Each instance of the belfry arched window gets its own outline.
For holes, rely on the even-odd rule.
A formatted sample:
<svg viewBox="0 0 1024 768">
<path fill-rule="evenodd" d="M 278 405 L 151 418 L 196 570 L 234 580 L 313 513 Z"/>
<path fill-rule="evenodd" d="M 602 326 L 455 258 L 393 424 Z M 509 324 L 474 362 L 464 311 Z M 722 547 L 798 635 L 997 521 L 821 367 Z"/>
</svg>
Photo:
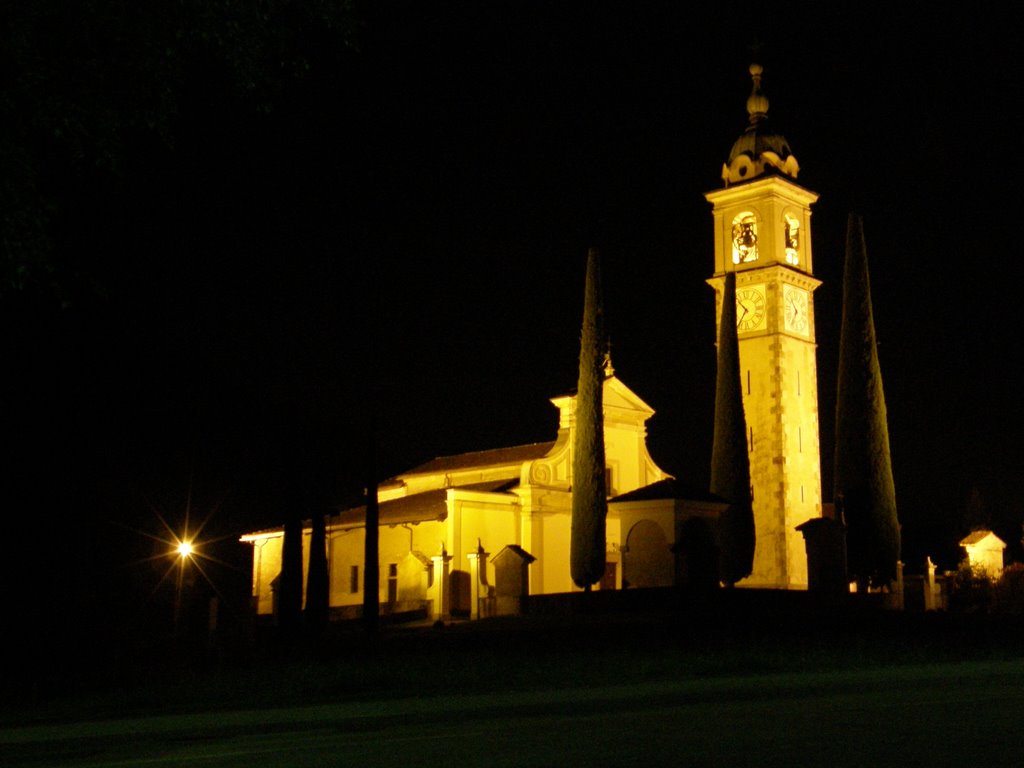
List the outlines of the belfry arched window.
<svg viewBox="0 0 1024 768">
<path fill-rule="evenodd" d="M 758 228 L 756 216 L 751 212 L 744 212 L 734 217 L 732 225 L 732 240 L 733 246 L 732 253 L 733 263 L 738 264 L 756 261 L 758 257 Z"/>
<path fill-rule="evenodd" d="M 800 241 L 801 237 L 799 220 L 787 213 L 784 218 L 785 224 L 785 257 L 786 263 L 795 266 L 800 263 Z"/>
</svg>

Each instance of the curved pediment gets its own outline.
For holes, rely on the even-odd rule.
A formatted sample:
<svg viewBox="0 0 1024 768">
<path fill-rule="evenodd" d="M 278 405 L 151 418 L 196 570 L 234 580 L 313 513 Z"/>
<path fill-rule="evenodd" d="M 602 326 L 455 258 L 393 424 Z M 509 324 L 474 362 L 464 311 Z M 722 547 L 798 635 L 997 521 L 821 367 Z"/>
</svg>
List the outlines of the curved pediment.
<svg viewBox="0 0 1024 768">
<path fill-rule="evenodd" d="M 655 412 L 652 408 L 618 378 L 613 375 L 605 379 L 603 389 L 603 403 L 606 420 L 625 421 L 642 426 Z M 570 429 L 574 420 L 576 393 L 551 398 L 551 402 L 560 410 L 560 429 Z"/>
<path fill-rule="evenodd" d="M 605 378 L 602 395 L 603 399 L 606 468 L 609 472 L 608 483 L 609 491 L 619 493 L 668 477 L 650 457 L 646 443 L 646 422 L 656 412 L 645 401 L 613 374 Z M 570 394 L 551 399 L 560 412 L 559 436 L 554 447 L 546 456 L 524 465 L 522 476 L 523 484 L 568 490 L 572 484 L 572 436 L 575 426 L 576 394 Z"/>
</svg>

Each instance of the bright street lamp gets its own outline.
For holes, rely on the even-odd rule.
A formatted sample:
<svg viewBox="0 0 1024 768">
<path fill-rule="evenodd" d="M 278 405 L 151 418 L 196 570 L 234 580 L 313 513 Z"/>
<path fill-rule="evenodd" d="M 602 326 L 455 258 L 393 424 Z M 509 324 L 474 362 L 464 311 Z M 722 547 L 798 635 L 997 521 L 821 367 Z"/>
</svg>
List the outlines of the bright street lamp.
<svg viewBox="0 0 1024 768">
<path fill-rule="evenodd" d="M 191 542 L 184 539 L 180 540 L 175 550 L 178 555 L 178 569 L 176 583 L 174 610 L 174 636 L 177 637 L 179 633 L 182 605 L 182 592 L 184 577 L 184 572 L 188 561 L 194 551 Z"/>
</svg>

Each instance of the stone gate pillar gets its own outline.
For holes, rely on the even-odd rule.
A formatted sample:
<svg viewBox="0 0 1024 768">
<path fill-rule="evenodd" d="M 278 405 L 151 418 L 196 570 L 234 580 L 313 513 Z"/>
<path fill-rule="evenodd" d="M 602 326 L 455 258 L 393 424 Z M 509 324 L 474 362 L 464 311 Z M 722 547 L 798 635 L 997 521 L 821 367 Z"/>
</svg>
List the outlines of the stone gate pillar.
<svg viewBox="0 0 1024 768">
<path fill-rule="evenodd" d="M 924 606 L 926 611 L 937 609 L 936 591 L 935 574 L 936 566 L 931 560 L 929 555 L 926 559 L 926 565 L 924 582 L 923 586 L 924 598 Z"/>
<path fill-rule="evenodd" d="M 517 545 L 507 545 L 492 559 L 495 566 L 495 578 L 496 610 L 497 615 L 516 615 L 521 612 L 523 599 L 529 594 L 529 565 L 537 559 Z"/>
<path fill-rule="evenodd" d="M 447 552 L 442 542 L 440 553 L 432 557 L 433 569 L 433 584 L 430 591 L 433 602 L 433 619 L 442 620 L 448 618 L 450 614 L 451 593 L 450 576 L 450 563 L 453 558 Z"/>
<path fill-rule="evenodd" d="M 476 551 L 466 555 L 470 562 L 470 619 L 474 620 L 490 614 L 489 606 L 491 598 L 491 588 L 487 580 L 487 563 L 488 553 L 483 548 L 478 538 L 478 547 Z"/>
<path fill-rule="evenodd" d="M 795 527 L 804 535 L 808 570 L 808 590 L 827 597 L 839 598 L 848 592 L 845 526 L 836 520 L 828 518 L 813 518 Z"/>
</svg>

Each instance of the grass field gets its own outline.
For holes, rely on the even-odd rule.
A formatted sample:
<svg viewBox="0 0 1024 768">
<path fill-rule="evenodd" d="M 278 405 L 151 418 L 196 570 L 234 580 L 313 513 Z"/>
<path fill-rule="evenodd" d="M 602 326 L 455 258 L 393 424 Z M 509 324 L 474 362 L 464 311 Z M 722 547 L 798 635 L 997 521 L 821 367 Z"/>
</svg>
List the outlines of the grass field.
<svg viewBox="0 0 1024 768">
<path fill-rule="evenodd" d="M 1024 658 L 1024 624 L 1021 617 L 885 611 L 873 604 L 817 605 L 804 594 L 737 592 L 708 602 L 679 604 L 658 593 L 616 596 L 617 603 L 579 602 L 526 616 L 432 625 L 385 625 L 376 637 L 366 638 L 357 625 L 333 625 L 323 637 L 283 643 L 270 626 L 224 638 L 209 649 L 201 638 L 193 645 L 171 645 L 148 637 L 66 684 L 9 698 L 0 713 L 0 726 L 75 719 L 85 712 L 96 718 L 327 704 L 351 701 L 556 690 L 716 679 L 891 669 L 972 662 L 1003 662 Z"/>
<path fill-rule="evenodd" d="M 461 765 L 759 765 L 913 765 L 1019 765 L 1019 723 L 1024 710 L 1024 622 L 1017 616 L 885 611 L 868 600 L 822 605 L 802 594 L 724 593 L 699 603 L 639 592 L 535 606 L 531 615 L 479 621 L 386 625 L 371 639 L 355 625 L 336 624 L 324 636 L 283 641 L 270 626 L 222 636 L 209 648 L 202 637 L 171 644 L 151 636 L 112 650 L 102 662 L 58 686 L 6 698 L 0 718 L 0 765 L 83 767 L 140 765 L 279 766 L 446 766 L 457 753 Z"/>
</svg>

